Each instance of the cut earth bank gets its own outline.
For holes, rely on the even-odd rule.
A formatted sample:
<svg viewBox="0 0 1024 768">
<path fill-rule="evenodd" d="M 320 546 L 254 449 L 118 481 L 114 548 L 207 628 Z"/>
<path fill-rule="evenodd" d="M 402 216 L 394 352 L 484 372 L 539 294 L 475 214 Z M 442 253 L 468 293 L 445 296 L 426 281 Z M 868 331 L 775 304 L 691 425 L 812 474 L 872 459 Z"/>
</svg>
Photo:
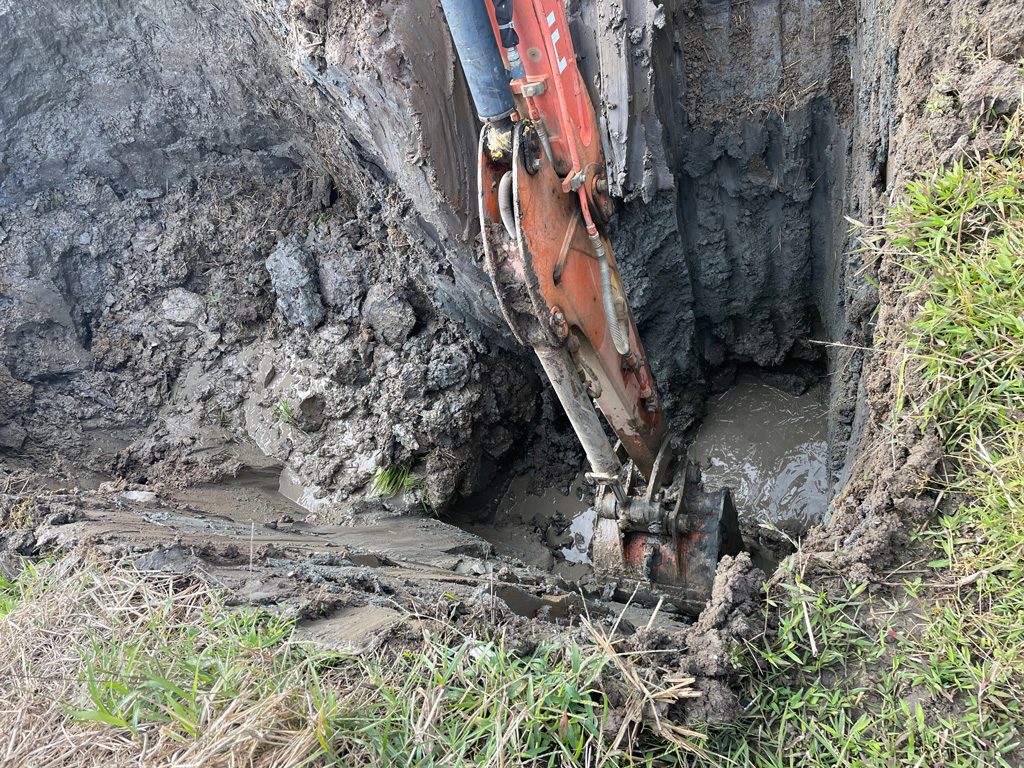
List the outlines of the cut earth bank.
<svg viewBox="0 0 1024 768">
<path fill-rule="evenodd" d="M 257 604 L 280 601 L 262 582 L 274 579 L 299 616 L 332 616 L 347 603 L 416 612 L 448 593 L 487 634 L 568 611 L 565 582 L 493 559 L 480 540 L 410 516 L 426 499 L 439 512 L 492 486 L 505 473 L 532 473 L 536 489 L 567 484 L 582 462 L 574 438 L 528 358 L 509 338 L 477 261 L 473 217 L 476 123 L 439 9 L 432 3 L 138 3 L 128 12 L 115 3 L 91 0 L 72 11 L 29 3 L 1 7 L 4 136 L 0 152 L 0 444 L 5 495 L 3 545 L 11 558 L 90 546 L 143 556 L 148 566 L 215 574 L 219 567 Z M 1017 2 L 757 2 L 738 4 L 681 0 L 658 7 L 648 3 L 570 5 L 578 54 L 607 127 L 614 189 L 623 199 L 612 237 L 641 332 L 677 431 L 700 418 L 705 398 L 748 371 L 798 389 L 826 375 L 832 498 L 825 525 L 810 531 L 797 558 L 770 581 L 829 594 L 847 581 L 883 593 L 891 570 L 906 564 L 909 537 L 940 504 L 931 480 L 942 465 L 938 435 L 892 412 L 904 380 L 890 353 L 914 309 L 896 289 L 897 273 L 857 251 L 846 217 L 872 225 L 916 175 L 987 147 L 1000 120 L 1018 107 L 1024 12 Z M 766 628 L 759 576 L 739 562 L 726 566 L 710 610 L 680 635 L 638 636 L 637 647 L 678 649 L 651 677 L 693 676 L 704 697 L 681 698 L 668 709 L 675 722 L 729 720 L 742 712 L 733 653 Z M 281 535 L 188 510 L 174 494 L 198 483 L 278 472 L 314 528 L 267 517 Z M 411 467 L 419 483 L 404 508 L 366 498 L 365 486 L 383 466 Z M 961 704 L 909 688 L 905 695 L 930 729 Z M 379 522 L 423 533 L 395 535 L 386 547 L 360 537 L 363 525 Z M 786 750 L 806 749 L 804 732 L 774 734 Z M 494 602 L 498 582 L 518 595 Z M 531 619 L 504 611 L 520 599 Z"/>
</svg>

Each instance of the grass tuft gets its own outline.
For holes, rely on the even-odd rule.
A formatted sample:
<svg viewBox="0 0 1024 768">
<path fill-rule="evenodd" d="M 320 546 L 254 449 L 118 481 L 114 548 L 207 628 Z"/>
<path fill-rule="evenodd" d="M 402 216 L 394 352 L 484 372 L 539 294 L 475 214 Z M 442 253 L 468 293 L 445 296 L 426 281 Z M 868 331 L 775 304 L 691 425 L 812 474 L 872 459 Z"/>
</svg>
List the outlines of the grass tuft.
<svg viewBox="0 0 1024 768">
<path fill-rule="evenodd" d="M 430 514 L 434 512 L 425 482 L 411 471 L 412 459 L 408 461 L 379 469 L 370 482 L 370 496 L 390 499 L 400 494 L 407 494 L 418 493 L 425 513 Z"/>
<path fill-rule="evenodd" d="M 0 577 L 0 617 L 8 613 L 19 604 L 20 597 L 20 592 L 16 584 L 1 576 Z"/>
<path fill-rule="evenodd" d="M 694 692 L 685 679 L 666 685 L 630 678 L 631 658 L 614 653 L 607 638 L 594 629 L 596 644 L 578 644 L 564 636 L 540 642 L 531 653 L 516 653 L 497 639 L 479 639 L 444 624 L 425 623 L 422 639 L 361 656 L 347 656 L 293 640 L 293 623 L 255 608 L 226 609 L 212 587 L 190 579 L 68 559 L 28 570 L 16 583 L 21 599 L 0 622 L 0 677 L 6 684 L 0 703 L 0 727 L 5 735 L 3 764 L 76 767 L 101 765 L 234 766 L 537 766 L 603 766 L 677 764 L 696 749 L 693 740 L 701 735 L 655 720 L 647 705 L 665 707 Z M 626 707 L 613 708 L 608 686 L 628 699 Z"/>
</svg>

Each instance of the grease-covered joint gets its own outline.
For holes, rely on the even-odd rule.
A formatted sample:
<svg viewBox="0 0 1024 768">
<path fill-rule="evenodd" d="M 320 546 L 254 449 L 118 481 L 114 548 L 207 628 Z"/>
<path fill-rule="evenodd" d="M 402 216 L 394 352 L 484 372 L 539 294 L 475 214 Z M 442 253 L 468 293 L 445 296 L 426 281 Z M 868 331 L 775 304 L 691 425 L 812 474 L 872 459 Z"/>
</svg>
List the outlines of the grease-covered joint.
<svg viewBox="0 0 1024 768">
<path fill-rule="evenodd" d="M 485 130 L 484 151 L 491 162 L 503 164 L 512 164 L 513 130 L 514 124 L 510 117 L 506 116 L 500 119 L 489 122 Z"/>
<path fill-rule="evenodd" d="M 537 124 L 531 120 L 524 120 L 520 121 L 521 128 L 520 143 L 523 167 L 531 177 L 535 175 L 542 166 L 540 135 Z"/>
</svg>

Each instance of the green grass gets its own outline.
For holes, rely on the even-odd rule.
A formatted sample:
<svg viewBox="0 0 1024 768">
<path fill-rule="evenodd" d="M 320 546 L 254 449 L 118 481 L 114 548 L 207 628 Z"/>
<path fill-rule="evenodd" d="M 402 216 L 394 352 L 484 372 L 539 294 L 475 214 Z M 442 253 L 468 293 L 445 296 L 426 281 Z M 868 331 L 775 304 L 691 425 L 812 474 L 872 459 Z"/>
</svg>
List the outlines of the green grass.
<svg viewBox="0 0 1024 768">
<path fill-rule="evenodd" d="M 412 460 L 379 469 L 369 483 L 370 487 L 369 492 L 371 496 L 389 499 L 401 494 L 419 493 L 424 513 L 430 514 L 434 513 L 427 488 L 423 480 L 411 471 Z"/>
<path fill-rule="evenodd" d="M 291 406 L 287 401 L 280 397 L 278 401 L 274 406 L 273 413 L 281 422 L 294 426 L 296 425 L 296 423 Z"/>
<path fill-rule="evenodd" d="M 903 329 L 907 366 L 917 366 L 921 384 L 911 385 L 901 376 L 895 407 L 925 428 L 936 428 L 957 470 L 941 490 L 954 510 L 938 517 L 912 536 L 912 548 L 924 554 L 923 562 L 884 578 L 892 586 L 869 600 L 861 585 L 817 591 L 793 573 L 784 593 L 771 595 L 767 609 L 779 628 L 741 656 L 741 682 L 749 701 L 744 718 L 713 731 L 710 745 L 727 765 L 788 766 L 1007 766 L 1021 764 L 1024 732 L 1024 455 L 1024 175 L 1019 114 L 1007 124 L 1005 140 L 989 157 L 937 171 L 913 184 L 892 211 L 884 231 L 885 257 L 904 268 L 904 286 L 918 308 L 914 319 Z"/>
<path fill-rule="evenodd" d="M 526 654 L 506 647 L 500 638 L 478 638 L 421 615 L 422 633 L 362 655 L 343 655 L 295 640 L 293 620 L 272 616 L 257 608 L 226 609 L 210 586 L 179 577 L 141 574 L 124 567 L 60 561 L 26 574 L 21 587 L 26 599 L 0 620 L 0 678 L 32 683 L 5 690 L 0 727 L 19 736 L 4 745 L 11 765 L 49 764 L 67 766 L 114 764 L 233 766 L 444 766 L 477 765 L 529 766 L 678 764 L 685 754 L 700 752 L 692 740 L 699 735 L 674 726 L 655 738 L 642 726 L 649 708 L 693 694 L 690 680 L 639 684 L 630 657 L 615 653 L 601 632 L 591 627 L 595 642 L 579 644 L 563 636 L 541 642 Z M 443 615 L 456 604 L 446 595 L 441 605 Z M 613 711 L 608 686 L 616 691 L 617 706 Z"/>
<path fill-rule="evenodd" d="M 174 733 L 182 738 L 199 736 L 205 710 L 216 700 L 230 700 L 245 693 L 258 696 L 264 693 L 252 678 L 254 652 L 272 651 L 291 634 L 291 623 L 269 617 L 258 611 L 246 610 L 235 613 L 205 613 L 193 624 L 177 624 L 167 621 L 167 611 L 173 608 L 173 599 L 150 610 L 148 625 L 130 636 L 117 636 L 113 643 L 109 634 L 98 632 L 91 635 L 89 645 L 80 649 L 84 664 L 88 695 L 88 706 L 69 712 L 75 720 L 90 720 L 125 729 L 138 737 L 140 725 L 170 724 Z"/>
<path fill-rule="evenodd" d="M 0 617 L 10 612 L 18 603 L 20 599 L 20 591 L 16 584 L 1 576 L 0 577 Z"/>
<path fill-rule="evenodd" d="M 45 570 L 51 561 L 45 560 L 33 563 L 25 558 L 22 563 L 23 570 L 19 578 L 12 581 L 0 575 L 0 620 L 4 616 L 17 608 L 26 598 L 31 599 L 33 594 L 33 587 L 40 581 L 39 574 L 41 569 Z"/>
</svg>

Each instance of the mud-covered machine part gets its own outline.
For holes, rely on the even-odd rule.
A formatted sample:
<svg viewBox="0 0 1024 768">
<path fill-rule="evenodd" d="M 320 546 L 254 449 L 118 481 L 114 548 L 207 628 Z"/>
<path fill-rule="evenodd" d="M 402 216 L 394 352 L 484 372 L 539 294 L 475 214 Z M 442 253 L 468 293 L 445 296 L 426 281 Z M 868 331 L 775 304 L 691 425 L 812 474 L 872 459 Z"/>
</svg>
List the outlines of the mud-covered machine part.
<svg viewBox="0 0 1024 768">
<path fill-rule="evenodd" d="M 625 501 L 621 501 L 606 487 L 601 488 L 595 503 L 597 514 L 592 542 L 592 557 L 596 574 L 605 581 L 616 581 L 621 592 L 647 600 L 652 599 L 651 591 L 663 594 L 681 611 L 692 614 L 700 613 L 711 593 L 718 561 L 723 554 L 736 555 L 742 547 L 736 510 L 728 487 L 710 493 L 704 489 L 699 468 L 680 453 L 680 442 L 673 436 L 668 436 L 659 455 L 654 477 L 649 482 L 638 476 L 628 461 L 625 483 Z"/>
<path fill-rule="evenodd" d="M 670 435 L 605 227 L 614 210 L 605 175 L 605 158 L 593 106 L 578 68 L 562 0 L 440 0 L 483 127 L 478 148 L 478 185 L 484 268 L 492 282 L 501 311 L 518 342 L 533 348 L 592 465 L 588 477 L 600 486 L 592 553 L 597 577 L 627 590 L 660 592 L 682 610 L 696 614 L 710 596 L 717 560 L 740 549 L 736 513 L 728 489 L 709 494 L 701 486 L 699 470 L 679 455 L 680 442 Z M 619 438 L 614 447 L 605 433 L 598 410 Z"/>
</svg>

